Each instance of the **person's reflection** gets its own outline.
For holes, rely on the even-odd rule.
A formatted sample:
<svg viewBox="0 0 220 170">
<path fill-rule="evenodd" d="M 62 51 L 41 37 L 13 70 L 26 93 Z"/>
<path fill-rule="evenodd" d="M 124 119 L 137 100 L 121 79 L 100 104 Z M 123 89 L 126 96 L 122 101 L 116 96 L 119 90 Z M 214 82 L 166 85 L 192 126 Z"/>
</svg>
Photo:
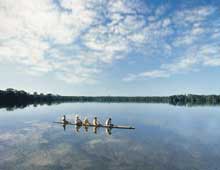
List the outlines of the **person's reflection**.
<svg viewBox="0 0 220 170">
<path fill-rule="evenodd" d="M 88 128 L 90 128 L 88 126 L 84 126 L 84 131 L 87 132 L 88 132 Z"/>
<path fill-rule="evenodd" d="M 105 129 L 106 133 L 106 134 L 111 135 L 112 134 L 111 130 L 113 130 L 111 128 L 107 128 Z"/>
<path fill-rule="evenodd" d="M 111 135 L 112 135 L 112 128 L 105 128 L 105 130 L 106 134 Z M 80 131 L 80 129 L 82 126 L 75 125 L 75 129 L 74 127 L 75 132 L 79 133 Z M 99 127 L 95 126 L 93 128 L 93 133 L 97 134 L 98 130 Z M 88 133 L 86 132 L 88 132 L 89 126 L 83 126 L 84 132 Z M 69 124 L 64 124 L 66 123 L 62 124 L 62 126 L 65 132 L 66 129 L 66 126 Z"/>
<path fill-rule="evenodd" d="M 99 127 L 94 126 L 93 129 L 93 131 L 96 135 L 97 133 L 97 128 Z"/>
<path fill-rule="evenodd" d="M 66 129 L 66 124 L 61 125 L 63 126 L 64 132 Z"/>
<path fill-rule="evenodd" d="M 78 133 L 81 127 L 82 126 L 79 126 L 75 125 L 75 131 Z"/>
</svg>

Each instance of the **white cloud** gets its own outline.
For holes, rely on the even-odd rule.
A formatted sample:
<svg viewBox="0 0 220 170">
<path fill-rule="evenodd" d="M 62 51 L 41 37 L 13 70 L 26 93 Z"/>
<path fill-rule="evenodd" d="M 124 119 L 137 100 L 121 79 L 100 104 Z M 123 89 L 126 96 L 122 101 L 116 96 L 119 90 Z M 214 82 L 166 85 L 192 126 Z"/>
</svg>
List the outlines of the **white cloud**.
<svg viewBox="0 0 220 170">
<path fill-rule="evenodd" d="M 215 19 L 211 19 L 214 13 L 215 16 L 216 8 L 212 6 L 204 7 L 206 6 L 182 10 L 175 12 L 170 20 L 160 19 L 162 25 L 158 25 L 158 29 L 154 23 L 154 31 L 146 31 L 149 33 L 154 34 L 154 32 L 161 31 L 164 25 L 168 33 L 164 32 L 164 36 L 156 36 L 161 43 L 161 47 L 167 45 L 167 46 L 172 55 L 168 62 L 162 64 L 156 69 L 141 72 L 141 73 L 132 74 L 128 74 L 123 80 L 130 81 L 138 79 L 151 78 L 165 78 L 175 74 L 184 73 L 195 71 L 202 69 L 202 67 L 213 66 L 220 66 L 220 43 L 216 39 L 220 30 L 218 23 Z M 162 41 L 168 37 L 170 44 Z M 175 31 L 171 28 L 175 28 Z M 173 55 L 173 59 L 171 59 Z"/>
<path fill-rule="evenodd" d="M 215 12 L 216 8 L 212 6 L 204 6 L 200 7 L 196 7 L 191 9 L 186 9 L 177 11 L 175 16 L 174 17 L 175 23 L 177 23 L 183 26 L 185 26 L 190 23 L 194 24 L 194 23 L 203 21 L 209 16 L 213 13 Z"/>
<path fill-rule="evenodd" d="M 145 57 L 160 54 L 171 56 L 176 48 L 184 53 L 177 55 L 173 61 L 161 64 L 158 68 L 135 74 L 130 74 L 125 80 L 148 77 L 168 77 L 179 72 L 194 70 L 193 67 L 199 64 L 209 66 L 218 65 L 218 56 L 213 57 L 209 54 L 202 58 L 199 53 L 193 55 L 186 51 L 194 51 L 194 49 L 203 49 L 194 47 L 195 43 L 205 45 L 201 40 L 209 33 L 211 38 L 216 39 L 220 31 L 218 24 L 208 26 L 207 18 L 216 12 L 216 8 L 211 6 L 206 7 L 202 7 L 173 11 L 172 15 L 166 15 L 167 5 L 154 8 L 149 7 L 145 3 L 138 0 L 120 0 L 116 1 L 112 0 L 62 0 L 58 1 L 48 0 L 28 0 L 30 1 L 20 0 L 18 4 L 11 0 L 0 0 L 0 19 L 1 23 L 0 28 L 0 62 L 17 64 L 23 72 L 33 75 L 41 76 L 50 73 L 54 73 L 55 77 L 68 83 L 92 83 L 96 82 L 98 75 L 104 71 L 106 65 L 112 64 L 117 60 L 123 60 L 132 52 L 142 53 Z"/>
<path fill-rule="evenodd" d="M 140 14 L 143 10 L 142 5 L 136 4 L 132 1 L 128 2 L 123 0 L 115 2 L 115 1 L 75 0 L 61 0 L 56 3 L 51 0 L 41 0 L 37 1 L 33 0 L 28 1 L 22 0 L 15 4 L 13 0 L 0 0 L 0 6 L 1 10 L 0 15 L 1 24 L 0 29 L 0 61 L 3 63 L 7 62 L 15 64 L 21 67 L 24 72 L 33 75 L 43 75 L 53 71 L 58 78 L 70 83 L 94 82 L 97 75 L 103 67 L 102 64 L 111 64 L 114 60 L 123 59 L 127 54 L 131 44 L 129 44 L 128 34 L 134 34 L 145 25 L 145 19 Z"/>
<path fill-rule="evenodd" d="M 170 76 L 169 72 L 168 72 L 165 70 L 154 70 L 150 71 L 147 71 L 136 74 L 130 74 L 122 80 L 127 81 L 132 81 L 136 79 L 151 78 L 166 78 Z"/>
<path fill-rule="evenodd" d="M 198 63 L 198 59 L 194 54 L 193 56 L 190 52 L 190 54 L 187 55 L 189 56 L 185 56 L 170 64 L 165 64 L 161 66 L 161 68 L 166 70 L 171 73 L 174 73 L 190 71 L 194 65 L 196 65 Z"/>
<path fill-rule="evenodd" d="M 1 6 L 0 17 L 1 22 L 0 31 L 0 50 L 1 62 L 18 63 L 24 71 L 34 75 L 40 75 L 56 70 L 57 61 L 51 56 L 45 55 L 55 48 L 54 45 L 66 45 L 75 41 L 84 29 L 86 29 L 91 23 L 94 17 L 94 12 L 89 10 L 85 9 L 85 2 L 79 1 L 69 4 L 65 1 L 60 2 L 63 8 L 74 8 L 70 5 L 78 6 L 72 10 L 72 12 L 61 11 L 51 0 L 28 1 L 22 0 L 15 4 L 13 0 L 0 0 L 0 8 Z M 68 58 L 63 58 L 65 60 L 62 67 L 65 67 L 65 63 L 75 58 L 68 55 Z M 74 64 L 73 67 L 78 65 Z M 28 66 L 28 68 L 23 66 Z"/>
<path fill-rule="evenodd" d="M 160 77 L 168 77 L 169 76 L 165 71 L 157 70 L 153 70 L 155 71 L 144 72 L 140 74 L 138 74 L 142 77 L 153 77 L 151 78 Z"/>
<path fill-rule="evenodd" d="M 130 74 L 122 80 L 127 81 L 132 81 L 137 79 L 150 78 L 166 78 L 171 76 L 172 75 L 182 73 L 192 72 L 197 71 L 203 67 L 207 67 L 220 66 L 220 45 L 219 43 L 215 44 L 212 43 L 208 45 L 202 45 L 199 47 L 195 48 L 191 48 L 184 53 L 185 55 L 180 58 L 178 58 L 174 61 L 172 63 L 166 64 L 162 64 L 158 70 L 155 70 L 143 72 L 135 74 Z"/>
</svg>

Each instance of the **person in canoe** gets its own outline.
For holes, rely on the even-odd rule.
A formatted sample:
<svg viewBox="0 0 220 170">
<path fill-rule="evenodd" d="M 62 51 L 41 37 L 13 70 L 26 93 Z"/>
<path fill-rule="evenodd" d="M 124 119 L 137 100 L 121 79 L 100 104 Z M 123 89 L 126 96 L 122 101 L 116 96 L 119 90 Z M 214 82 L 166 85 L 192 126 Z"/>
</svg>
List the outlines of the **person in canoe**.
<svg viewBox="0 0 220 170">
<path fill-rule="evenodd" d="M 112 118 L 108 118 L 105 123 L 106 126 L 113 127 L 113 125 L 111 119 Z"/>
<path fill-rule="evenodd" d="M 75 120 L 75 124 L 78 126 L 82 126 L 82 122 L 78 115 L 76 115 Z"/>
<path fill-rule="evenodd" d="M 66 124 L 70 123 L 66 120 L 66 116 L 64 114 L 61 119 L 62 123 Z"/>
<path fill-rule="evenodd" d="M 92 125 L 91 124 L 86 116 L 85 119 L 83 121 L 83 125 L 86 126 Z"/>
<path fill-rule="evenodd" d="M 100 122 L 98 121 L 97 117 L 94 117 L 93 121 L 93 125 L 97 127 L 97 126 L 101 126 Z"/>
</svg>

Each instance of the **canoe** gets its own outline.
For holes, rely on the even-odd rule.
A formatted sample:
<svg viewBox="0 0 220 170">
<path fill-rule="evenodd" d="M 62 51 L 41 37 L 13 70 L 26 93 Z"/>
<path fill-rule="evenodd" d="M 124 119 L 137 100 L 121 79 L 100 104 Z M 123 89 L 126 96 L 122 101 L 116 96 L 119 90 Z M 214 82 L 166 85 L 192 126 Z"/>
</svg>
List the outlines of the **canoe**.
<svg viewBox="0 0 220 170">
<path fill-rule="evenodd" d="M 95 126 L 97 125 L 82 125 L 80 126 L 90 127 L 95 127 L 99 128 L 97 127 L 106 128 L 111 128 L 126 129 L 136 129 L 134 127 L 130 126 L 115 125 L 111 126 L 101 125 Z M 78 126 L 80 125 L 74 124 L 76 123 L 66 122 L 67 123 L 61 122 L 54 122 L 52 123 L 56 123 L 64 125 L 73 125 Z"/>
</svg>

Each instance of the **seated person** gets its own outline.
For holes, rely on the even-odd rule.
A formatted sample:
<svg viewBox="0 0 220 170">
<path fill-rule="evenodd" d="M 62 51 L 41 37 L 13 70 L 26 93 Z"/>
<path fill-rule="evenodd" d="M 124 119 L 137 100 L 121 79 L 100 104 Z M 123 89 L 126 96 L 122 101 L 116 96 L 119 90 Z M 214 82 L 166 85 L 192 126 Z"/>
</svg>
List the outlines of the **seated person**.
<svg viewBox="0 0 220 170">
<path fill-rule="evenodd" d="M 69 122 L 66 120 L 66 116 L 64 114 L 61 119 L 62 123 L 67 124 Z"/>
<path fill-rule="evenodd" d="M 80 119 L 78 115 L 76 115 L 75 119 L 75 123 L 77 126 L 81 126 L 82 125 L 82 121 Z"/>
<path fill-rule="evenodd" d="M 83 125 L 87 126 L 91 124 L 90 123 L 87 117 L 85 117 L 85 119 L 83 121 Z"/>
<path fill-rule="evenodd" d="M 100 126 L 101 125 L 97 119 L 97 117 L 94 117 L 93 121 L 93 125 L 96 126 Z"/>
<path fill-rule="evenodd" d="M 105 123 L 106 126 L 112 127 L 113 125 L 111 121 L 111 118 L 108 118 Z"/>
</svg>

